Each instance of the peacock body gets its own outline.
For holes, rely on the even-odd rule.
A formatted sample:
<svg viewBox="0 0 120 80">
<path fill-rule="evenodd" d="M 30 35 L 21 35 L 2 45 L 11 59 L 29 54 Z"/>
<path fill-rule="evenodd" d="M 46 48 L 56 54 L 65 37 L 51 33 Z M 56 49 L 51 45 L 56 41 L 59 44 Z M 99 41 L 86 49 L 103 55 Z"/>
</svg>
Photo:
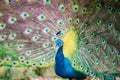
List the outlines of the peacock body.
<svg viewBox="0 0 120 80">
<path fill-rule="evenodd" d="M 108 80 L 108 76 L 110 78 L 120 76 L 120 22 L 119 24 L 120 18 L 120 1 L 118 0 L 113 1 L 109 0 L 103 1 L 105 0 L 1 0 L 0 3 L 0 66 L 18 67 L 22 67 L 26 66 L 31 67 L 43 67 L 47 66 L 56 65 L 57 67 L 55 69 L 56 74 L 65 78 L 71 78 L 70 76 L 64 76 L 65 72 L 63 74 L 62 66 L 66 65 L 67 70 L 71 70 L 75 75 L 74 71 L 78 72 L 82 75 L 90 76 L 92 78 L 96 78 Z M 66 63 L 62 64 L 62 59 L 66 60 Z M 56 55 L 60 53 L 62 56 Z M 58 65 L 56 64 L 60 63 L 63 65 Z M 62 44 L 58 44 L 62 42 L 60 41 L 64 42 Z M 57 73 L 61 71 L 61 74 Z M 73 79 L 77 77 L 72 77 Z M 62 50 L 61 48 L 62 45 Z M 113 80 L 115 79 L 110 79 Z"/>
</svg>

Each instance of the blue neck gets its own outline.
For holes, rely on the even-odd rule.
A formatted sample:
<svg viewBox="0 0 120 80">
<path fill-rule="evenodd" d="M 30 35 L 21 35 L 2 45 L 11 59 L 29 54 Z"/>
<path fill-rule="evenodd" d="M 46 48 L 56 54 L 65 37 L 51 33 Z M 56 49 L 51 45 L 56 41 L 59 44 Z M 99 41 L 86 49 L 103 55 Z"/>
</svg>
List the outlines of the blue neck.
<svg viewBox="0 0 120 80">
<path fill-rule="evenodd" d="M 64 61 L 64 57 L 63 50 L 63 46 L 61 46 L 57 51 L 55 59 L 56 64 L 63 63 Z"/>
<path fill-rule="evenodd" d="M 84 74 L 73 69 L 70 61 L 67 57 L 64 57 L 63 50 L 63 46 L 59 47 L 59 49 L 57 51 L 55 59 L 56 64 L 55 65 L 55 70 L 56 74 L 64 78 L 75 78 L 81 80 L 86 78 L 86 74 L 85 76 Z"/>
</svg>

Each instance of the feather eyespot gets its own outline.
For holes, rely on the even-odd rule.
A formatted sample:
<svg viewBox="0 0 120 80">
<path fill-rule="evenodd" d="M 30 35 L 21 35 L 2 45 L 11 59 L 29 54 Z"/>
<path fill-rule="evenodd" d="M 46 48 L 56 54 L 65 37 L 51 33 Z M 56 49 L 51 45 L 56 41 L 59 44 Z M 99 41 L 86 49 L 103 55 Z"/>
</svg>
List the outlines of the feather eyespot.
<svg viewBox="0 0 120 80">
<path fill-rule="evenodd" d="M 0 23 L 0 30 L 3 30 L 6 26 L 6 24 L 4 23 Z"/>
<path fill-rule="evenodd" d="M 40 14 L 38 17 L 39 20 L 42 21 L 46 19 L 45 15 L 44 14 Z"/>
<path fill-rule="evenodd" d="M 96 8 L 100 9 L 102 6 L 102 4 L 101 3 L 97 3 L 96 6 Z"/>
<path fill-rule="evenodd" d="M 65 6 L 63 4 L 59 6 L 59 10 L 63 12 L 65 11 Z"/>
<path fill-rule="evenodd" d="M 73 7 L 73 11 L 76 12 L 78 12 L 79 8 L 78 5 L 74 5 Z"/>
<path fill-rule="evenodd" d="M 68 20 L 67 20 L 69 24 L 71 24 L 73 20 L 71 19 L 73 18 L 68 18 Z"/>
<path fill-rule="evenodd" d="M 51 2 L 51 0 L 44 0 L 44 4 L 50 4 Z"/>
<path fill-rule="evenodd" d="M 57 23 L 61 28 L 63 26 L 63 22 L 60 20 L 58 20 Z"/>
<path fill-rule="evenodd" d="M 0 35 L 0 41 L 4 41 L 6 37 L 6 35 Z"/>
<path fill-rule="evenodd" d="M 83 8 L 82 10 L 82 14 L 86 14 L 87 12 L 87 8 Z"/>
<path fill-rule="evenodd" d="M 25 19 L 30 16 L 29 15 L 27 12 L 22 12 L 21 15 L 22 18 Z"/>
<path fill-rule="evenodd" d="M 17 20 L 15 17 L 10 17 L 8 20 L 9 23 L 12 24 Z"/>
</svg>

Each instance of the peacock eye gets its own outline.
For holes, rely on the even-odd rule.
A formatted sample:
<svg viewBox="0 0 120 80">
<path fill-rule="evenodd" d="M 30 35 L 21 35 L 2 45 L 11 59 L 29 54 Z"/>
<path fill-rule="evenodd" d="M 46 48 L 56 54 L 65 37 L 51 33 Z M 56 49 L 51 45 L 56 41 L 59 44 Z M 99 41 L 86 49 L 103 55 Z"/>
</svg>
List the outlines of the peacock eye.
<svg viewBox="0 0 120 80">
<path fill-rule="evenodd" d="M 19 60 L 24 60 L 26 58 L 23 56 L 19 56 Z"/>
<path fill-rule="evenodd" d="M 102 38 L 101 40 L 102 44 L 105 44 L 106 42 L 106 40 Z"/>
<path fill-rule="evenodd" d="M 79 24 L 80 20 L 81 19 L 76 19 L 75 22 L 75 24 Z"/>
<path fill-rule="evenodd" d="M 59 10 L 63 12 L 65 11 L 65 7 L 62 3 L 59 7 Z"/>
<path fill-rule="evenodd" d="M 76 62 L 75 58 L 73 61 Z"/>
<path fill-rule="evenodd" d="M 43 57 L 42 59 L 39 64 L 40 64 L 41 67 L 44 63 L 45 59 Z"/>
<path fill-rule="evenodd" d="M 17 50 L 20 51 L 22 50 L 24 45 L 22 44 L 21 44 L 17 46 Z"/>
<path fill-rule="evenodd" d="M 104 43 L 105 41 L 103 38 L 102 42 Z"/>
<path fill-rule="evenodd" d="M 32 31 L 32 29 L 28 28 L 26 28 L 24 32 L 25 34 L 29 35 Z"/>
<path fill-rule="evenodd" d="M 106 53 L 104 53 L 104 57 L 107 59 L 108 58 L 108 54 Z"/>
<path fill-rule="evenodd" d="M 103 20 L 99 19 L 96 21 L 98 26 L 100 26 L 102 23 L 102 21 Z"/>
<path fill-rule="evenodd" d="M 96 6 L 96 8 L 101 8 L 102 4 L 101 3 L 97 3 Z"/>
<path fill-rule="evenodd" d="M 4 45 L 8 48 L 10 48 L 12 45 L 12 43 L 7 43 Z"/>
<path fill-rule="evenodd" d="M 91 75 L 94 76 L 94 72 L 92 71 L 91 70 Z"/>
<path fill-rule="evenodd" d="M 21 16 L 24 20 L 25 19 L 30 16 L 29 15 L 27 12 L 23 12 L 22 14 L 21 12 Z"/>
<path fill-rule="evenodd" d="M 108 12 L 113 12 L 114 8 L 111 6 L 110 5 L 107 9 Z"/>
<path fill-rule="evenodd" d="M 88 40 L 86 39 L 84 40 L 83 41 L 84 46 L 85 45 L 88 44 Z"/>
<path fill-rule="evenodd" d="M 44 4 L 50 4 L 51 2 L 51 0 L 44 0 Z"/>
<path fill-rule="evenodd" d="M 55 36 L 53 36 L 52 39 L 52 41 L 56 41 L 58 38 Z"/>
<path fill-rule="evenodd" d="M 86 70 L 87 73 L 90 71 Z"/>
<path fill-rule="evenodd" d="M 40 63 L 40 66 L 42 66 L 42 63 Z"/>
<path fill-rule="evenodd" d="M 41 18 L 42 19 L 44 19 L 46 17 L 42 15 Z"/>
<path fill-rule="evenodd" d="M 34 66 L 37 64 L 33 63 L 33 67 Z"/>
<path fill-rule="evenodd" d="M 42 58 L 41 62 L 44 63 L 45 62 L 45 58 Z"/>
<path fill-rule="evenodd" d="M 98 63 L 99 65 L 99 60 L 98 59 L 95 61 L 97 65 Z"/>
<path fill-rule="evenodd" d="M 47 32 L 49 32 L 49 29 L 47 28 L 44 30 Z"/>
<path fill-rule="evenodd" d="M 68 18 L 68 23 L 71 24 L 72 22 L 72 18 Z"/>
<path fill-rule="evenodd" d="M 5 24 L 3 23 L 2 22 L 1 27 L 5 27 Z"/>
<path fill-rule="evenodd" d="M 12 40 L 16 37 L 16 34 L 10 34 L 9 39 Z"/>
<path fill-rule="evenodd" d="M 82 28 L 85 29 L 89 26 L 88 25 L 86 22 L 85 24 L 83 24 Z"/>
<path fill-rule="evenodd" d="M 112 65 L 115 65 L 115 60 L 112 60 Z"/>
<path fill-rule="evenodd" d="M 50 32 L 50 31 L 49 27 L 47 27 L 43 29 L 43 32 L 46 34 Z"/>
<path fill-rule="evenodd" d="M 25 18 L 27 15 L 27 14 L 23 14 Z"/>
<path fill-rule="evenodd" d="M 16 35 L 12 34 L 11 37 L 14 37 Z"/>
<path fill-rule="evenodd" d="M 16 19 L 12 18 L 11 17 L 11 21 L 14 21 Z"/>
<path fill-rule="evenodd" d="M 10 61 L 11 59 L 12 58 L 9 57 L 5 58 L 5 61 Z"/>
<path fill-rule="evenodd" d="M 6 37 L 6 35 L 0 35 L 0 41 L 4 41 Z"/>
<path fill-rule="evenodd" d="M 26 64 L 29 64 L 31 62 L 27 61 L 26 60 Z"/>
<path fill-rule="evenodd" d="M 76 66 L 75 62 L 73 65 L 74 66 Z"/>
<path fill-rule="evenodd" d="M 12 24 L 17 20 L 15 17 L 10 17 L 8 20 L 9 23 Z"/>
<path fill-rule="evenodd" d="M 93 51 L 89 48 L 87 48 L 87 52 L 90 53 Z"/>
<path fill-rule="evenodd" d="M 24 63 L 24 60 L 21 60 L 22 63 Z"/>
<path fill-rule="evenodd" d="M 113 26 L 112 23 L 109 23 L 108 26 L 112 27 Z"/>
<path fill-rule="evenodd" d="M 61 28 L 63 26 L 63 22 L 60 20 L 59 19 L 57 23 Z"/>
<path fill-rule="evenodd" d="M 9 61 L 9 58 L 6 58 L 6 61 Z"/>
<path fill-rule="evenodd" d="M 31 50 L 29 50 L 26 52 L 26 56 L 32 55 L 31 54 Z"/>
<path fill-rule="evenodd" d="M 115 52 L 113 48 L 110 48 L 110 49 L 111 54 L 115 54 L 113 53 Z"/>
<path fill-rule="evenodd" d="M 10 46 L 10 44 L 7 45 Z"/>
<path fill-rule="evenodd" d="M 99 51 L 99 47 L 100 46 L 96 45 L 95 46 L 96 51 Z"/>
<path fill-rule="evenodd" d="M 5 0 L 7 4 L 10 3 L 14 2 L 12 1 L 14 0 Z"/>
<path fill-rule="evenodd" d="M 20 45 L 19 48 L 22 48 L 22 45 Z"/>
<path fill-rule="evenodd" d="M 40 14 L 38 17 L 38 20 L 42 21 L 46 19 L 46 18 L 44 14 Z"/>
<path fill-rule="evenodd" d="M 112 12 L 113 11 L 113 7 L 111 6 L 109 6 L 107 10 L 110 12 Z"/>
<path fill-rule="evenodd" d="M 4 23 L 0 23 L 0 30 L 3 30 L 6 26 L 6 24 Z"/>
<path fill-rule="evenodd" d="M 37 41 L 39 38 L 39 36 L 33 36 L 32 39 L 32 41 Z"/>
<path fill-rule="evenodd" d="M 82 14 L 86 14 L 87 13 L 87 9 L 85 8 L 82 9 Z"/>
<path fill-rule="evenodd" d="M 97 20 L 97 23 L 101 23 L 101 21 L 99 20 Z"/>
<path fill-rule="evenodd" d="M 108 23 L 108 28 L 109 30 L 113 30 L 114 28 L 114 24 L 112 23 Z"/>
<path fill-rule="evenodd" d="M 73 7 L 73 11 L 76 12 L 78 12 L 79 8 L 78 5 L 74 5 Z"/>
<path fill-rule="evenodd" d="M 6 36 L 2 35 L 1 38 L 4 39 L 5 37 Z"/>
<path fill-rule="evenodd" d="M 9 2 L 13 2 L 13 0 L 8 0 Z"/>
<path fill-rule="evenodd" d="M 43 48 L 47 48 L 49 46 L 49 42 L 47 42 L 43 44 Z"/>
<path fill-rule="evenodd" d="M 88 67 L 85 71 L 88 75 L 89 72 L 89 69 Z"/>
<path fill-rule="evenodd" d="M 81 64 L 80 69 L 83 69 L 83 66 Z"/>
<path fill-rule="evenodd" d="M 13 62 L 13 65 L 16 65 L 16 62 Z"/>
</svg>

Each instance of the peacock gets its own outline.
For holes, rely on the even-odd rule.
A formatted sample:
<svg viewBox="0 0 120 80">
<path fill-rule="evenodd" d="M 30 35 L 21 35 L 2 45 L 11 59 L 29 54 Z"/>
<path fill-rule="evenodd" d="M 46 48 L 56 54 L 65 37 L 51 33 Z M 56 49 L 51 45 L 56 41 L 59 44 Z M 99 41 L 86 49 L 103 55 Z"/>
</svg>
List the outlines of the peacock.
<svg viewBox="0 0 120 80">
<path fill-rule="evenodd" d="M 26 66 L 31 67 L 41 67 L 50 66 L 54 65 L 54 70 L 57 75 L 63 78 L 67 78 L 70 80 L 74 79 L 78 80 L 82 80 L 88 77 L 92 79 L 107 80 L 115 80 L 115 77 L 120 77 L 120 22 L 119 24 L 120 18 L 120 0 L 0 0 L 0 66 L 15 67 L 22 67 Z"/>
</svg>

